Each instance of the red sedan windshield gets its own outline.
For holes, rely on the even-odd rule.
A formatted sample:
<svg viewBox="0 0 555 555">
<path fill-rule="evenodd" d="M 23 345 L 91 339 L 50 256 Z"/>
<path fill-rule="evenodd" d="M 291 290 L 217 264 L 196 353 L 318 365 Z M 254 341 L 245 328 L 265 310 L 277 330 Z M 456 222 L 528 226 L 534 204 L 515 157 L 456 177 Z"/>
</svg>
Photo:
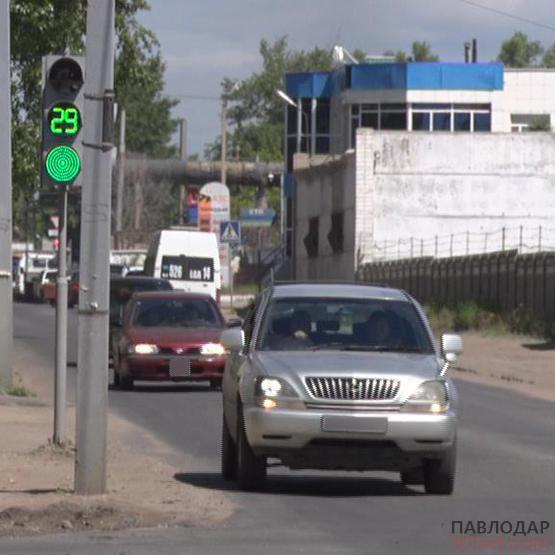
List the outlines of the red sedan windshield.
<svg viewBox="0 0 555 555">
<path fill-rule="evenodd" d="M 209 300 L 201 299 L 148 299 L 138 301 L 135 306 L 132 322 L 133 327 L 145 327 L 149 328 L 158 327 L 219 328 L 223 327 L 223 322 L 215 307 Z"/>
</svg>

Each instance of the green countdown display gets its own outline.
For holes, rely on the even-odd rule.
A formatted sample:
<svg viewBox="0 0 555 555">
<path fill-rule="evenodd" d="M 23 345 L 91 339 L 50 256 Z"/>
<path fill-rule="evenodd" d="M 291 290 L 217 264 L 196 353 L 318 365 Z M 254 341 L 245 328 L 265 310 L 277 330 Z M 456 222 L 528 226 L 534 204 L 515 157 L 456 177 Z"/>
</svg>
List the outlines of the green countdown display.
<svg viewBox="0 0 555 555">
<path fill-rule="evenodd" d="M 56 104 L 49 110 L 48 119 L 48 124 L 50 132 L 54 135 L 59 136 L 65 136 L 70 137 L 76 135 L 81 130 L 81 116 L 79 111 L 73 103 L 61 102 Z"/>
<path fill-rule="evenodd" d="M 60 183 L 65 184 L 72 182 L 80 172 L 81 168 L 81 160 L 76 150 L 69 146 L 62 145 L 53 148 L 48 152 L 45 165 L 47 174 L 53 180 Z"/>
</svg>

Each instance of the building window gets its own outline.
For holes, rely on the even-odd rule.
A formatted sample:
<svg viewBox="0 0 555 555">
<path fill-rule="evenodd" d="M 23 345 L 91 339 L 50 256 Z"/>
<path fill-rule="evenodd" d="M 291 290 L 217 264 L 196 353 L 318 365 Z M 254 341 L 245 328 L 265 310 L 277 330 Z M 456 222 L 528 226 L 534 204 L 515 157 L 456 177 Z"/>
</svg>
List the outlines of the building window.
<svg viewBox="0 0 555 555">
<path fill-rule="evenodd" d="M 512 126 L 511 128 L 513 132 L 536 131 L 551 131 L 551 123 L 549 114 L 511 114 L 511 122 Z"/>
<path fill-rule="evenodd" d="M 454 131 L 471 131 L 471 112 L 455 112 L 454 115 Z"/>
<path fill-rule="evenodd" d="M 412 127 L 413 131 L 430 131 L 430 123 L 431 119 L 429 113 L 412 113 Z"/>
<path fill-rule="evenodd" d="M 343 212 L 334 212 L 331 216 L 331 228 L 329 233 L 327 237 L 330 245 L 334 253 L 339 253 L 343 252 L 343 248 L 344 238 L 343 233 L 344 223 Z"/>
<path fill-rule="evenodd" d="M 307 254 L 309 258 L 314 258 L 318 256 L 319 242 L 319 217 L 309 218 L 309 230 L 308 234 L 304 237 L 304 243 Z"/>
<path fill-rule="evenodd" d="M 473 121 L 474 125 L 473 128 L 474 132 L 491 132 L 491 113 L 473 113 Z"/>
<path fill-rule="evenodd" d="M 380 115 L 380 130 L 407 130 L 407 116 L 406 112 L 386 112 L 382 111 Z"/>
<path fill-rule="evenodd" d="M 433 115 L 433 131 L 451 131 L 451 112 L 434 112 Z"/>
</svg>

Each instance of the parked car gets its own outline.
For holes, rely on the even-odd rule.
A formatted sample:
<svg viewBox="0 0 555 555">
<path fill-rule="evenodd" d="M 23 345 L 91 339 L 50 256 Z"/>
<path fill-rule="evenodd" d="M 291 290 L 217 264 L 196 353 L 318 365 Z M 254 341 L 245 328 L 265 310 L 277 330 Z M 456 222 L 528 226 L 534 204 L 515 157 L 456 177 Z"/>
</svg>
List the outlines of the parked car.
<svg viewBox="0 0 555 555">
<path fill-rule="evenodd" d="M 109 354 L 111 358 L 115 350 L 114 347 L 118 342 L 122 324 L 123 310 L 135 292 L 156 291 L 164 291 L 173 290 L 169 281 L 161 279 L 144 277 L 112 277 L 110 281 L 110 313 L 109 330 L 110 334 L 109 347 Z"/>
<path fill-rule="evenodd" d="M 442 349 L 436 347 L 425 313 L 416 301 L 403 291 L 364 284 L 275 284 L 260 295 L 241 329 L 230 329 L 223 332 L 220 342 L 230 351 L 223 382 L 222 472 L 225 479 L 237 479 L 242 489 L 258 489 L 265 483 L 268 456 L 293 469 L 354 470 L 384 470 L 400 472 L 404 484 L 424 484 L 427 493 L 449 494 L 453 491 L 456 454 L 457 394 L 453 383 L 446 373 L 448 361 L 453 361 L 462 350 L 460 336 L 442 335 Z"/>
<path fill-rule="evenodd" d="M 212 387 L 218 387 L 221 383 L 225 362 L 225 352 L 218 340 L 226 323 L 215 301 L 208 295 L 195 294 L 178 291 L 158 292 L 135 293 L 125 309 L 121 333 L 114 354 L 114 384 L 123 388 L 132 388 L 134 380 L 173 381 L 209 380 Z"/>
<path fill-rule="evenodd" d="M 80 286 L 79 277 L 79 271 L 73 271 L 70 277 L 68 292 L 68 305 L 70 309 L 78 305 L 79 299 L 79 290 Z"/>
</svg>

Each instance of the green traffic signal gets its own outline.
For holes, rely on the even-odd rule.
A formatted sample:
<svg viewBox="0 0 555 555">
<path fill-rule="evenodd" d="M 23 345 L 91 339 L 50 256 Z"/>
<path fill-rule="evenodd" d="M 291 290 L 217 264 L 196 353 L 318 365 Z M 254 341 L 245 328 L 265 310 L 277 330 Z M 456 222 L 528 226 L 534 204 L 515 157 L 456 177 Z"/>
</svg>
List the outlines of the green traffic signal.
<svg viewBox="0 0 555 555">
<path fill-rule="evenodd" d="M 53 148 L 47 153 L 45 165 L 48 176 L 53 180 L 59 183 L 68 184 L 72 182 L 79 175 L 81 168 L 81 161 L 79 156 L 75 149 L 66 145 L 62 145 Z"/>
</svg>

